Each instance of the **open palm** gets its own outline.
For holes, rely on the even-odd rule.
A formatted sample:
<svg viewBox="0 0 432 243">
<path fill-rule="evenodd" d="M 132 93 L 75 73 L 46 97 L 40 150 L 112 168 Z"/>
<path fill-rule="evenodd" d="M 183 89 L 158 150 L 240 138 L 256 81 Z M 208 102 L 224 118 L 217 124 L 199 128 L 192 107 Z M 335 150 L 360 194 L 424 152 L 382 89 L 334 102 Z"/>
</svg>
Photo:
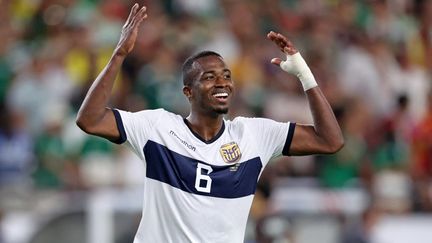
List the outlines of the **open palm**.
<svg viewBox="0 0 432 243">
<path fill-rule="evenodd" d="M 126 56 L 127 54 L 131 52 L 134 46 L 137 36 L 139 27 L 141 23 L 147 16 L 146 11 L 146 7 L 144 6 L 139 9 L 139 6 L 136 2 L 132 8 L 130 13 L 122 29 L 120 38 L 115 51 L 117 54 Z"/>
</svg>

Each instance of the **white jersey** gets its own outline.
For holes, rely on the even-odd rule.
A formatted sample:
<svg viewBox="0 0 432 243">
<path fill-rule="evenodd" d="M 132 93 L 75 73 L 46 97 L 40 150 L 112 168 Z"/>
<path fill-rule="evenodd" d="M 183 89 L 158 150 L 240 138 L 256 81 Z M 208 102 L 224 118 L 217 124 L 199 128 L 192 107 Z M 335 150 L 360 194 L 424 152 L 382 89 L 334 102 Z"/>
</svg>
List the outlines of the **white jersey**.
<svg viewBox="0 0 432 243">
<path fill-rule="evenodd" d="M 161 109 L 133 113 L 124 111 L 113 110 L 121 137 L 118 143 L 125 143 L 143 160 L 145 169 L 143 213 L 134 243 L 207 242 L 243 242 L 248 215 L 260 174 L 265 166 L 271 158 L 287 153 L 294 133 L 295 123 L 281 123 L 262 118 L 247 118 L 239 117 L 231 121 L 225 120 L 218 134 L 211 141 L 205 141 L 191 130 L 186 120 L 180 116 Z"/>
</svg>

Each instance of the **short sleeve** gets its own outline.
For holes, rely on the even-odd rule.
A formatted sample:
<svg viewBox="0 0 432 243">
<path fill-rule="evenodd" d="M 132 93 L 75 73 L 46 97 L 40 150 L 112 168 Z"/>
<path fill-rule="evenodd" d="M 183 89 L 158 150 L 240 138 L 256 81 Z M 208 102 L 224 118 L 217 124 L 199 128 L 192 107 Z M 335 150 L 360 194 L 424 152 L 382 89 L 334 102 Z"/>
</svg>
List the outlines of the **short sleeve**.
<svg viewBox="0 0 432 243">
<path fill-rule="evenodd" d="M 278 122 L 270 119 L 262 118 L 244 118 L 248 124 L 249 137 L 253 139 L 260 150 L 261 150 L 262 156 L 265 160 L 269 160 L 272 158 L 282 155 L 289 155 L 289 148 L 290 148 L 296 124 L 291 122 Z"/>
<path fill-rule="evenodd" d="M 143 158 L 142 149 L 147 141 L 155 125 L 160 118 L 165 112 L 163 109 L 149 110 L 145 110 L 137 112 L 130 112 L 121 110 L 113 109 L 113 111 L 116 121 L 117 126 L 120 136 L 118 140 L 113 142 L 120 144 L 126 143 L 136 154 Z"/>
</svg>

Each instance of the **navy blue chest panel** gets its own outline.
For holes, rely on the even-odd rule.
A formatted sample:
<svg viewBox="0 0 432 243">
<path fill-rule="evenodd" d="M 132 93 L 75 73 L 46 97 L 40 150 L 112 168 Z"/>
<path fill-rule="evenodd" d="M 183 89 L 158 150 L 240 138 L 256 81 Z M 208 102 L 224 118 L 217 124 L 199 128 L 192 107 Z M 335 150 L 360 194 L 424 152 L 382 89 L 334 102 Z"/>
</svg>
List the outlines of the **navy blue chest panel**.
<svg viewBox="0 0 432 243">
<path fill-rule="evenodd" d="M 144 153 L 147 164 L 146 177 L 165 183 L 189 193 L 224 198 L 237 198 L 247 196 L 255 193 L 257 182 L 262 166 L 261 160 L 257 157 L 236 165 L 218 166 L 212 165 L 202 161 L 185 156 L 170 150 L 166 147 L 153 141 L 149 140 L 144 147 Z M 210 166 L 212 170 L 209 174 L 203 169 L 205 175 L 211 177 L 211 189 L 209 193 L 196 190 L 197 170 L 198 164 L 204 164 L 207 168 Z"/>
</svg>

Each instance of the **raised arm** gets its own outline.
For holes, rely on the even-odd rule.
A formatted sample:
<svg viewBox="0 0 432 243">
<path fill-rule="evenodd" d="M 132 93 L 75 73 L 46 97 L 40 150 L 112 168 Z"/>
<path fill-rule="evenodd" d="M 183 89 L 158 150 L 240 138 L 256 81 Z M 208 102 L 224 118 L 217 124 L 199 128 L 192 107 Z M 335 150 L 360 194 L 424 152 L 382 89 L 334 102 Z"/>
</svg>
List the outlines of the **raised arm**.
<svg viewBox="0 0 432 243">
<path fill-rule="evenodd" d="M 139 25 L 147 16 L 146 11 L 146 7 L 144 6 L 139 9 L 139 5 L 135 4 L 132 8 L 130 13 L 122 29 L 120 39 L 108 63 L 92 84 L 78 112 L 76 120 L 77 125 L 84 131 L 87 133 L 103 137 L 114 141 L 118 139 L 120 135 L 116 125 L 115 117 L 111 109 L 107 108 L 108 103 L 112 90 L 115 79 L 125 58 L 132 50 L 134 46 L 138 32 Z"/>
<path fill-rule="evenodd" d="M 321 90 L 318 86 L 309 68 L 293 44 L 284 36 L 279 33 L 271 32 L 266 37 L 275 43 L 287 57 L 285 61 L 279 58 L 274 58 L 270 61 L 276 65 L 280 66 L 283 70 L 298 77 L 301 82 L 309 103 L 313 119 L 313 125 L 309 125 L 297 124 L 294 133 L 289 152 L 292 155 L 324 154 L 331 153 L 335 153 L 343 147 L 344 141 L 340 128 L 332 110 Z"/>
</svg>

